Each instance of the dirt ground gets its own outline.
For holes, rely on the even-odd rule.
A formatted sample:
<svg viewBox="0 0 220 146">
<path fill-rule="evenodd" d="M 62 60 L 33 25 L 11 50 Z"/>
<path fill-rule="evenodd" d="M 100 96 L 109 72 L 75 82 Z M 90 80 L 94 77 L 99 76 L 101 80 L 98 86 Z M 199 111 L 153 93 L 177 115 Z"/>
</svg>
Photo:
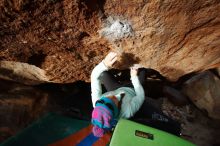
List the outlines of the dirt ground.
<svg viewBox="0 0 220 146">
<path fill-rule="evenodd" d="M 197 108 L 193 105 L 191 104 L 181 107 L 175 106 L 165 98 L 164 98 L 162 106 L 163 112 L 165 113 L 174 119 L 175 119 L 181 123 L 182 132 L 182 136 L 183 138 L 193 142 L 194 143 L 199 146 L 219 146 L 220 144 L 220 138 L 219 140 L 220 134 L 220 121 L 214 120 L 208 117 L 207 116 L 206 114 L 202 112 Z"/>
</svg>

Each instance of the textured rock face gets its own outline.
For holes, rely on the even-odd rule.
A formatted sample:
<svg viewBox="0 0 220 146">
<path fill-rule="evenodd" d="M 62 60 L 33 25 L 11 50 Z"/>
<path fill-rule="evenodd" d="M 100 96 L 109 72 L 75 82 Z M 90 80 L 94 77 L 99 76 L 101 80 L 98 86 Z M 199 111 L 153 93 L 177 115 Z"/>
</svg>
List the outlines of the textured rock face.
<svg viewBox="0 0 220 146">
<path fill-rule="evenodd" d="M 149 1 L 145 0 L 117 1 L 108 0 L 104 1 L 94 0 L 65 0 L 61 1 L 57 0 L 37 1 L 23 0 L 13 1 L 0 0 L 0 60 L 23 62 L 36 66 L 44 70 L 49 81 L 56 82 L 73 82 L 77 80 L 82 80 L 89 81 L 92 68 L 102 59 L 109 50 L 113 50 L 117 51 L 121 54 L 121 58 L 115 67 L 120 68 L 125 68 L 129 66 L 133 63 L 138 63 L 146 67 L 155 69 L 170 80 L 176 80 L 181 76 L 188 73 L 204 70 L 216 67 L 220 65 L 220 4 L 219 0 L 195 0 L 189 1 L 163 0 Z M 128 35 L 124 38 L 112 41 L 107 37 L 100 35 L 100 31 L 107 26 L 107 20 L 111 17 L 115 20 L 121 20 L 121 22 L 128 22 L 132 28 L 132 35 Z"/>
</svg>

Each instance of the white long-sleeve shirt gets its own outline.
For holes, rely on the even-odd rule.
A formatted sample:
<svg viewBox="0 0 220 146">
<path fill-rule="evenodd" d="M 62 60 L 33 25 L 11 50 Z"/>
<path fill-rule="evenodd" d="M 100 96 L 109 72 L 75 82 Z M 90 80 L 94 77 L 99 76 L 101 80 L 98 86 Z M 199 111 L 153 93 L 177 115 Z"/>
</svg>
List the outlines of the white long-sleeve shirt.
<svg viewBox="0 0 220 146">
<path fill-rule="evenodd" d="M 115 95 L 118 99 L 119 101 L 121 97 L 117 95 L 124 93 L 126 94 L 122 100 L 121 110 L 120 111 L 119 118 L 129 118 L 133 116 L 140 108 L 144 101 L 144 96 L 145 98 L 144 91 L 144 90 L 138 78 L 138 76 L 132 76 L 131 79 L 134 89 L 133 88 L 125 87 L 118 88 L 118 89 L 113 91 L 107 92 L 103 94 L 102 91 L 101 82 L 99 78 L 102 72 L 106 71 L 108 69 L 103 62 L 100 62 L 93 70 L 91 76 L 91 87 L 92 93 L 91 93 L 93 105 L 94 108 L 95 106 L 96 101 L 100 99 L 102 96 L 106 96 Z"/>
</svg>

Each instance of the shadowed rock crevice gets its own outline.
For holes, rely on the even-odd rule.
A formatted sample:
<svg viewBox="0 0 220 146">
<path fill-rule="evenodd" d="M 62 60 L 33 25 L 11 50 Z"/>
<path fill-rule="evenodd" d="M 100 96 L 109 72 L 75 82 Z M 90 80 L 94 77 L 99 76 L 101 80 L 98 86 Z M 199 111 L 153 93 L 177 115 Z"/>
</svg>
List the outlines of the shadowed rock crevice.
<svg viewBox="0 0 220 146">
<path fill-rule="evenodd" d="M 41 67 L 42 64 L 45 60 L 46 55 L 41 53 L 37 54 L 35 54 L 28 58 L 28 62 L 27 63 L 31 64 L 29 65 L 34 65 L 38 67 Z"/>
</svg>

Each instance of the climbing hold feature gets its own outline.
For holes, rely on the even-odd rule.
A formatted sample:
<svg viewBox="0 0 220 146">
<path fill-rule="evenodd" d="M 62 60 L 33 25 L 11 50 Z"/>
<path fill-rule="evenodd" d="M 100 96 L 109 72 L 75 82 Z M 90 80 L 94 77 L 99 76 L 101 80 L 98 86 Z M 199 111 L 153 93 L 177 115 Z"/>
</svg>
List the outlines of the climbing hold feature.
<svg viewBox="0 0 220 146">
<path fill-rule="evenodd" d="M 107 39 L 111 42 L 113 42 L 133 35 L 133 30 L 131 25 L 128 21 L 117 19 L 115 19 L 111 17 L 109 17 L 106 21 L 106 23 L 103 29 L 101 29 L 99 33 L 100 33 L 101 36 L 106 38 Z"/>
</svg>

